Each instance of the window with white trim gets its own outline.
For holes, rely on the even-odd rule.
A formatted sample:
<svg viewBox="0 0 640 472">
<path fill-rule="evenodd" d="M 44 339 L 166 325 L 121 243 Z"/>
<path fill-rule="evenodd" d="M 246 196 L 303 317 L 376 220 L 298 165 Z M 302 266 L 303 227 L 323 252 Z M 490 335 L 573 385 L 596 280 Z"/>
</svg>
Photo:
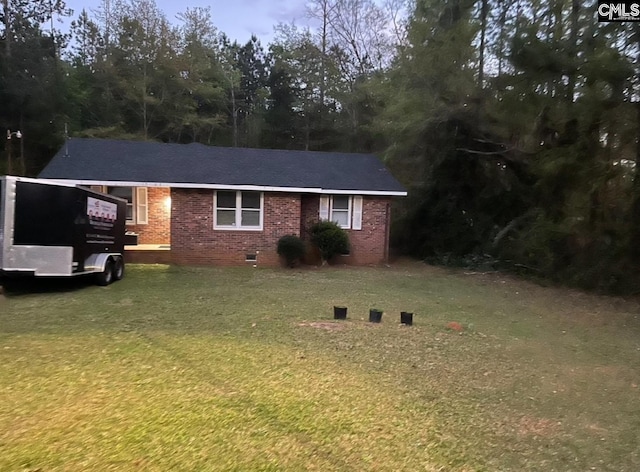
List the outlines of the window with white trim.
<svg viewBox="0 0 640 472">
<path fill-rule="evenodd" d="M 362 230 L 362 213 L 363 201 L 362 196 L 336 195 L 331 196 L 321 196 L 320 201 L 319 216 L 321 220 L 329 220 L 334 222 L 344 229 Z"/>
<path fill-rule="evenodd" d="M 127 201 L 126 216 L 126 224 L 148 224 L 148 193 L 146 187 L 107 186 L 98 186 L 94 185 L 89 188 L 118 197 Z"/>
<path fill-rule="evenodd" d="M 351 197 L 347 195 L 336 195 L 331 197 L 330 208 L 330 220 L 338 224 L 341 228 L 350 229 L 351 225 Z"/>
<path fill-rule="evenodd" d="M 245 191 L 216 191 L 214 195 L 214 229 L 231 230 L 263 230 L 263 193 L 259 192 Z"/>
<path fill-rule="evenodd" d="M 126 213 L 126 221 L 129 223 L 133 223 L 136 221 L 134 213 L 134 189 L 131 187 L 114 187 L 108 186 L 105 193 L 127 200 Z"/>
</svg>

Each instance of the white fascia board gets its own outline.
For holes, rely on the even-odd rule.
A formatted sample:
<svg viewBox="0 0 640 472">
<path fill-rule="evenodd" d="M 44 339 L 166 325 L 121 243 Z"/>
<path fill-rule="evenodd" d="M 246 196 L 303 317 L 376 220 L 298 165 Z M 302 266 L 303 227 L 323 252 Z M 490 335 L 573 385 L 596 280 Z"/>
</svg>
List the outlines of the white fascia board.
<svg viewBox="0 0 640 472">
<path fill-rule="evenodd" d="M 16 182 L 38 183 L 43 184 L 50 184 L 68 187 L 74 187 L 77 185 L 71 181 L 65 180 L 44 179 L 38 178 L 33 178 L 14 176 L 4 176 L 3 179 L 12 180 Z"/>
<path fill-rule="evenodd" d="M 407 192 L 392 191 L 352 190 L 339 190 L 316 188 L 282 187 L 250 185 L 234 185 L 191 183 L 155 182 L 129 181 L 116 181 L 61 179 L 49 179 L 50 181 L 86 186 L 96 185 L 109 186 L 142 187 L 163 187 L 191 189 L 202 189 L 221 190 L 275 192 L 300 193 L 344 195 L 396 196 L 407 196 Z"/>
<path fill-rule="evenodd" d="M 319 193 L 323 194 L 338 195 L 356 195 L 379 196 L 407 196 L 407 192 L 393 191 L 379 191 L 357 190 L 340 190 L 322 189 Z"/>
</svg>

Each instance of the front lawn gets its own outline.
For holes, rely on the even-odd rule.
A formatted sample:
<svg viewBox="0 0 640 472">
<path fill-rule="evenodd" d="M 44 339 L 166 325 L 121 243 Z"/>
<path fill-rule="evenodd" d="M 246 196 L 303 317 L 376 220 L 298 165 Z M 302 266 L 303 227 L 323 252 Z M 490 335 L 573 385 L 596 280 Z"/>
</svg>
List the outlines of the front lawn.
<svg viewBox="0 0 640 472">
<path fill-rule="evenodd" d="M 164 266 L 130 266 L 124 280 L 104 288 L 74 283 L 38 284 L 38 290 L 11 289 L 0 301 L 0 471 L 270 471 L 630 471 L 640 471 L 640 309 L 637 302 L 539 286 L 498 275 L 446 271 L 415 263 L 391 268 L 330 268 L 297 270 L 176 268 Z M 348 305 L 347 321 L 333 321 L 332 305 Z M 384 309 L 382 324 L 368 323 L 368 308 Z M 399 325 L 399 312 L 415 311 L 413 327 Z M 445 328 L 453 320 L 464 326 L 462 333 Z"/>
</svg>

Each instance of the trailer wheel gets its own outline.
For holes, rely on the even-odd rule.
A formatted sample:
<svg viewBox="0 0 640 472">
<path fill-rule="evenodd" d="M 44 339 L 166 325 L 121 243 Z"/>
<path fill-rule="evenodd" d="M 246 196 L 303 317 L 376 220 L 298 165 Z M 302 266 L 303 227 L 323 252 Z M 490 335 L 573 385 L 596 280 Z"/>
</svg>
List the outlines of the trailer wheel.
<svg viewBox="0 0 640 472">
<path fill-rule="evenodd" d="M 97 284 L 101 286 L 106 286 L 113 282 L 114 276 L 114 265 L 113 261 L 110 257 L 105 264 L 103 272 L 98 273 L 96 277 Z"/>
<path fill-rule="evenodd" d="M 113 277 L 115 281 L 118 281 L 124 278 L 125 266 L 124 260 L 121 256 L 115 259 L 115 260 L 113 272 Z"/>
</svg>

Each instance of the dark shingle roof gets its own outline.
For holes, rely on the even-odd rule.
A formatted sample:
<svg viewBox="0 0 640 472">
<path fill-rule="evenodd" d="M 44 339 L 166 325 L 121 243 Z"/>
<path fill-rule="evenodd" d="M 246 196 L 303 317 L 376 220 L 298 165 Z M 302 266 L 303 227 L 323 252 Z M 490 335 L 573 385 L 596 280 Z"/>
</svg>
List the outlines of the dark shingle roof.
<svg viewBox="0 0 640 472">
<path fill-rule="evenodd" d="M 154 183 L 276 187 L 402 193 L 406 192 L 375 155 L 367 154 L 215 147 L 198 144 L 170 144 L 151 142 L 73 138 L 68 141 L 40 174 L 41 178 L 110 182 L 139 182 Z"/>
</svg>

